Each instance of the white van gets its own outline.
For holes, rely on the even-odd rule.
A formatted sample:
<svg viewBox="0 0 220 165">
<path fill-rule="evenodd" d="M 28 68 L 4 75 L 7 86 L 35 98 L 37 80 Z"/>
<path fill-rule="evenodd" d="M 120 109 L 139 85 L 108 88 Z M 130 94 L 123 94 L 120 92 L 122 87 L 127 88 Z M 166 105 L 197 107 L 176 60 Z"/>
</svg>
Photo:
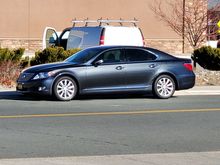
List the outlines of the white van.
<svg viewBox="0 0 220 165">
<path fill-rule="evenodd" d="M 132 21 L 116 20 L 102 20 L 92 21 L 87 20 L 85 21 L 73 21 L 74 25 L 73 27 L 68 28 L 64 29 L 62 33 L 59 36 L 58 34 L 54 28 L 47 27 L 44 32 L 43 43 L 43 49 L 51 45 L 60 46 L 64 47 L 64 49 L 79 48 L 83 49 L 86 48 L 94 46 L 111 45 L 123 45 L 140 46 L 144 46 L 144 38 L 140 28 L 136 27 L 136 20 Z M 76 22 L 84 22 L 86 26 L 75 27 Z M 101 25 L 104 23 L 106 24 L 113 23 L 120 23 L 120 26 Z M 88 26 L 88 23 L 95 23 L 95 22 L 99 23 L 99 26 Z M 131 23 L 134 25 L 132 26 L 123 26 L 123 23 Z"/>
</svg>

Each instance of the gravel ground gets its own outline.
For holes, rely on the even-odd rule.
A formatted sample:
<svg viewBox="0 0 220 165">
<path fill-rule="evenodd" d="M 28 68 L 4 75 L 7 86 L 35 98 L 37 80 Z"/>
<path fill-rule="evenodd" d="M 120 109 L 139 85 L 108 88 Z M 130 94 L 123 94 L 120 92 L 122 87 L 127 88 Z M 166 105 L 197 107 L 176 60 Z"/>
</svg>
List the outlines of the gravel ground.
<svg viewBox="0 0 220 165">
<path fill-rule="evenodd" d="M 196 85 L 199 86 L 220 86 L 220 71 L 212 71 L 206 70 L 200 67 L 197 67 L 194 71 L 196 75 Z"/>
</svg>

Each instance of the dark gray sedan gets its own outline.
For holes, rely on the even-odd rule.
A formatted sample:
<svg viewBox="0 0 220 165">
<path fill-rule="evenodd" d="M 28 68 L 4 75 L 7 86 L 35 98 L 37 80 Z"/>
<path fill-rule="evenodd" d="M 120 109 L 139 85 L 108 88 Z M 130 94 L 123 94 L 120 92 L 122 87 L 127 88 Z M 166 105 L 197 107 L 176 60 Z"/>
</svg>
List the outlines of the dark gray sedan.
<svg viewBox="0 0 220 165">
<path fill-rule="evenodd" d="M 54 96 L 59 100 L 67 101 L 73 99 L 77 95 L 93 93 L 101 93 L 128 92 L 147 92 L 151 91 L 156 97 L 166 99 L 171 97 L 176 90 L 188 89 L 193 87 L 195 83 L 195 75 L 192 70 L 191 59 L 183 59 L 172 56 L 164 52 L 152 48 L 125 46 L 101 46 L 99 47 L 94 47 L 83 50 L 71 56 L 63 62 L 40 65 L 31 67 L 25 70 L 21 73 L 17 82 L 17 91 L 24 93 L 31 93 L 44 94 Z"/>
</svg>

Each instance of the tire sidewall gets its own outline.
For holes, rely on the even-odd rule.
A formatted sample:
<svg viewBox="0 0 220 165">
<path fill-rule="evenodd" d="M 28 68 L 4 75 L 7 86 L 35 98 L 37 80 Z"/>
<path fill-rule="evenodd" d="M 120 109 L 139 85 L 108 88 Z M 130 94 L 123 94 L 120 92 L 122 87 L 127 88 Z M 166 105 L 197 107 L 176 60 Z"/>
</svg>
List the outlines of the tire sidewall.
<svg viewBox="0 0 220 165">
<path fill-rule="evenodd" d="M 76 83 L 73 79 L 68 76 L 64 76 L 57 78 L 54 83 L 53 88 L 53 94 L 57 100 L 64 101 L 69 101 L 75 98 L 77 94 L 77 87 Z M 57 90 L 57 86 L 60 81 L 65 80 L 63 79 L 67 79 L 71 81 L 74 85 L 74 90 L 75 88 L 74 92 L 73 97 L 69 99 L 64 99 L 58 95 Z"/>
<path fill-rule="evenodd" d="M 175 92 L 176 86 L 175 82 L 171 76 L 167 75 L 159 75 L 161 76 L 157 77 L 153 85 L 153 92 L 156 97 L 162 99 L 167 99 L 173 96 L 174 92 Z M 157 90 L 157 84 L 160 79 L 162 79 L 163 78 L 167 78 L 172 82 L 173 86 L 173 90 L 171 94 L 167 96 L 162 96 Z"/>
</svg>

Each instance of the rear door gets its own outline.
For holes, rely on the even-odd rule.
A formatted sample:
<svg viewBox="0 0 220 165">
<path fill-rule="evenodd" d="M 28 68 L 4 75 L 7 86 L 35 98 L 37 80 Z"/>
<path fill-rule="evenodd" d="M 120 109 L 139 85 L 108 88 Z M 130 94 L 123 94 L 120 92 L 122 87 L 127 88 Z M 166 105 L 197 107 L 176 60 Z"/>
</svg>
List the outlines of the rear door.
<svg viewBox="0 0 220 165">
<path fill-rule="evenodd" d="M 44 49 L 51 46 L 56 44 L 58 40 L 58 36 L 57 32 L 54 28 L 50 27 L 46 27 L 43 34 L 43 49 Z"/>
<path fill-rule="evenodd" d="M 125 50 L 127 62 L 126 73 L 126 79 L 127 87 L 130 88 L 145 88 L 150 85 L 152 79 L 157 71 L 159 67 L 159 65 L 156 61 L 157 56 L 151 53 L 144 49 L 139 49 L 127 48 Z"/>
<path fill-rule="evenodd" d="M 106 27 L 104 39 L 105 40 L 104 45 L 121 45 L 138 46 L 144 46 L 143 41 L 143 37 L 141 32 L 139 28 L 135 27 L 127 27 L 121 26 L 123 27 Z"/>
</svg>

